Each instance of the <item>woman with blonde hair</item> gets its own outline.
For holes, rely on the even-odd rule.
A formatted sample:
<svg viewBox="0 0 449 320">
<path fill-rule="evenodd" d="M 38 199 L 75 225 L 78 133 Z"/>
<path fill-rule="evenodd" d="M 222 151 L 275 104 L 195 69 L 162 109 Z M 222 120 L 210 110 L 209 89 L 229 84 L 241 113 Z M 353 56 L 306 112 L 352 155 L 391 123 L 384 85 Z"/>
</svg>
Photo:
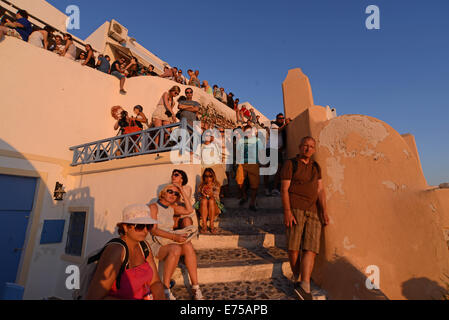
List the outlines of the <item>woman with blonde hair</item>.
<svg viewBox="0 0 449 320">
<path fill-rule="evenodd" d="M 166 288 L 166 294 L 170 300 L 176 300 L 170 290 L 170 280 L 178 264 L 180 256 L 184 256 L 184 261 L 190 277 L 193 293 L 194 300 L 204 300 L 198 283 L 197 266 L 197 260 L 196 253 L 190 240 L 194 234 L 185 232 L 189 229 L 173 230 L 174 220 L 173 222 L 174 213 L 182 216 L 191 214 L 193 210 L 190 199 L 188 198 L 180 184 L 168 184 L 159 193 L 158 201 L 149 205 L 152 218 L 159 221 L 159 224 L 154 226 L 151 231 L 151 242 L 150 247 L 155 257 L 164 262 L 163 280 L 162 281 Z M 181 196 L 184 200 L 184 205 L 178 205 Z"/>
<path fill-rule="evenodd" d="M 157 105 L 155 110 L 152 115 L 152 123 L 154 127 L 159 127 L 165 125 L 176 122 L 176 118 L 175 114 L 173 110 L 175 104 L 174 97 L 178 96 L 181 90 L 179 86 L 173 86 L 168 92 L 164 92 L 159 101 Z M 155 142 L 156 146 L 160 145 L 159 144 L 159 135 L 156 135 Z"/>
</svg>

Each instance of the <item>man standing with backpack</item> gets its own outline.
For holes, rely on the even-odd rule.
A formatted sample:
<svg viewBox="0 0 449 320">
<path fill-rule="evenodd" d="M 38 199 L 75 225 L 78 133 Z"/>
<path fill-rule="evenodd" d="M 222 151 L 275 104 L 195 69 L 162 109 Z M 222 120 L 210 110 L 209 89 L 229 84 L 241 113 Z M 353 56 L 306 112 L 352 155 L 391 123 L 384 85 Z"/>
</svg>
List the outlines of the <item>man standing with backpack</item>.
<svg viewBox="0 0 449 320">
<path fill-rule="evenodd" d="M 300 152 L 296 158 L 286 161 L 282 169 L 281 176 L 281 193 L 284 211 L 284 223 L 287 228 L 286 232 L 288 245 L 288 253 L 290 264 L 293 274 L 295 291 L 302 300 L 313 300 L 310 288 L 310 280 L 316 256 L 319 252 L 320 246 L 321 227 L 329 224 L 329 218 L 326 209 L 326 200 L 324 188 L 321 177 L 321 170 L 319 165 L 311 158 L 315 152 L 316 144 L 315 140 L 311 137 L 304 137 L 299 147 Z"/>
</svg>

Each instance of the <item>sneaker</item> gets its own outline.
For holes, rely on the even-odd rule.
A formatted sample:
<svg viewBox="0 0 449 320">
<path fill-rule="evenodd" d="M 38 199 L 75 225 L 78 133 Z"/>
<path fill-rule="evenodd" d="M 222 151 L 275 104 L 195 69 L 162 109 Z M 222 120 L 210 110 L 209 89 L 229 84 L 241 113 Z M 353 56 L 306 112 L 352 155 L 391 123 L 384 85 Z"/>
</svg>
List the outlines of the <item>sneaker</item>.
<svg viewBox="0 0 449 320">
<path fill-rule="evenodd" d="M 244 205 L 247 201 L 249 199 L 245 198 L 242 198 L 239 203 L 240 206 Z"/>
<path fill-rule="evenodd" d="M 202 294 L 201 290 L 198 285 L 198 287 L 196 288 L 192 287 L 193 297 L 194 300 L 205 300 Z"/>
<path fill-rule="evenodd" d="M 276 189 L 273 189 L 271 194 L 274 196 L 280 196 L 280 191 Z"/>
<path fill-rule="evenodd" d="M 251 205 L 250 204 L 249 208 L 251 211 L 256 212 L 257 210 L 257 208 L 255 206 Z"/>
<path fill-rule="evenodd" d="M 306 291 L 301 287 L 300 282 L 295 282 L 294 285 L 294 290 L 298 297 L 302 300 L 313 300 L 313 297 L 311 293 L 304 292 Z"/>
<path fill-rule="evenodd" d="M 124 95 L 128 93 L 124 90 L 122 88 L 120 91 L 120 94 Z"/>
<path fill-rule="evenodd" d="M 176 300 L 176 299 L 172 293 L 170 289 L 165 289 L 165 294 L 168 300 Z"/>
</svg>

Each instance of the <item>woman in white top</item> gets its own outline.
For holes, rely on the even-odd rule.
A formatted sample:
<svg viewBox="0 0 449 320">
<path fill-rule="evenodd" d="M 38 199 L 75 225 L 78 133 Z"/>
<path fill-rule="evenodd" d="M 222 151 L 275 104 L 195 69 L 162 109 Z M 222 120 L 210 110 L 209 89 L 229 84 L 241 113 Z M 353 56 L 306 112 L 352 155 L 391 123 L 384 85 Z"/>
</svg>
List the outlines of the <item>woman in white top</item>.
<svg viewBox="0 0 449 320">
<path fill-rule="evenodd" d="M 198 283 L 197 266 L 197 258 L 188 234 L 178 233 L 174 232 L 173 227 L 173 214 L 186 215 L 192 214 L 193 210 L 190 199 L 186 195 L 181 185 L 177 184 L 169 184 L 163 188 L 159 194 L 158 201 L 149 205 L 152 218 L 160 222 L 151 229 L 152 240 L 150 245 L 153 255 L 159 259 L 164 261 L 163 284 L 168 288 L 170 287 L 170 280 L 178 264 L 180 256 L 184 256 L 184 261 L 190 277 L 195 300 L 204 300 Z M 165 290 L 170 300 L 175 300 L 175 298 L 169 289 Z M 185 206 L 177 205 L 181 197 L 185 200 Z"/>
<path fill-rule="evenodd" d="M 52 36 L 54 29 L 46 25 L 44 29 L 37 30 L 31 33 L 29 37 L 28 42 L 29 43 L 40 48 L 44 48 L 46 51 L 48 48 L 49 41 L 48 43 L 49 36 Z"/>
<path fill-rule="evenodd" d="M 72 36 L 69 34 L 65 34 L 64 37 L 65 43 L 66 41 L 65 46 L 61 54 L 63 56 L 72 60 L 76 60 L 76 46 L 74 45 Z"/>
</svg>

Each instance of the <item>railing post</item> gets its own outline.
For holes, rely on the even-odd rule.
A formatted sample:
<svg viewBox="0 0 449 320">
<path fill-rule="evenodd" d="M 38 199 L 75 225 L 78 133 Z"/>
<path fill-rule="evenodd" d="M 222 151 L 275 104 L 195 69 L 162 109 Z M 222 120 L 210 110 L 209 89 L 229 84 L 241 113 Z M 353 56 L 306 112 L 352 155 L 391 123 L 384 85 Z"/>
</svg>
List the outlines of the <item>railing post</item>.
<svg viewBox="0 0 449 320">
<path fill-rule="evenodd" d="M 181 127 L 180 125 L 181 131 L 181 140 L 179 148 L 180 151 L 179 151 L 182 156 L 184 152 L 184 151 L 187 146 L 186 145 L 188 142 L 188 131 L 187 120 L 186 118 L 182 118 L 181 121 Z M 177 142 L 179 146 L 179 142 L 177 140 Z"/>
</svg>

